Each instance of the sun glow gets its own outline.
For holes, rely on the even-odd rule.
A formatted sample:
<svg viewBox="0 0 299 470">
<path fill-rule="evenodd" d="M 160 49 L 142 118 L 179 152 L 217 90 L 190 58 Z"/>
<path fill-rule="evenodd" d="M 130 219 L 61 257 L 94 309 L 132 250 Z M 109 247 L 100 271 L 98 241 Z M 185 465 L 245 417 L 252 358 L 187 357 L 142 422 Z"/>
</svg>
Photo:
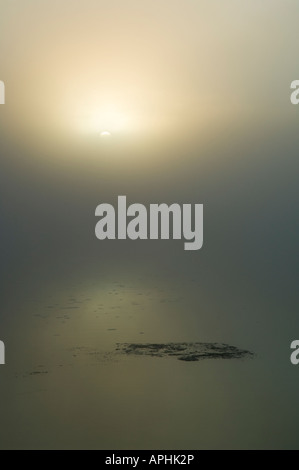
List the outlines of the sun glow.
<svg viewBox="0 0 299 470">
<path fill-rule="evenodd" d="M 127 133 L 132 131 L 134 128 L 131 117 L 126 112 L 121 110 L 114 106 L 108 106 L 104 107 L 98 106 L 96 107 L 91 107 L 78 113 L 77 124 L 77 128 L 80 133 L 89 134 L 99 134 L 102 136 L 107 136 Z"/>
</svg>

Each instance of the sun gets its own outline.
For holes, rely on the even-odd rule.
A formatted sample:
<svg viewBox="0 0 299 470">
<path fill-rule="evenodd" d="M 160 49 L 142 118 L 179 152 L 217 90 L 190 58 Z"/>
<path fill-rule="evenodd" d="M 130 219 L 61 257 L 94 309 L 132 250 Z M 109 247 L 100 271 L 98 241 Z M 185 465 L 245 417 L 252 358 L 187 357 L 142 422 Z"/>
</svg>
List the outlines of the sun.
<svg viewBox="0 0 299 470">
<path fill-rule="evenodd" d="M 109 131 L 105 130 L 106 131 L 102 131 L 100 134 L 101 137 L 110 137 L 111 135 L 111 133 Z"/>
</svg>

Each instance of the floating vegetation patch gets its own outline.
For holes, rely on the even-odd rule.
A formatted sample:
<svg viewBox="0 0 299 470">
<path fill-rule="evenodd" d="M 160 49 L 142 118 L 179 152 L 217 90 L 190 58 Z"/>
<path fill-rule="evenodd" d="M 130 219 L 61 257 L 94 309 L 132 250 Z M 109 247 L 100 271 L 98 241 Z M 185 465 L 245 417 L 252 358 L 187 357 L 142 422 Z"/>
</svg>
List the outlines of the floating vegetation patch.
<svg viewBox="0 0 299 470">
<path fill-rule="evenodd" d="M 240 359 L 253 357 L 253 353 L 249 351 L 240 349 L 236 347 L 221 343 L 210 343 L 193 342 L 189 343 L 143 343 L 117 343 L 116 351 L 123 354 L 131 355 L 159 357 L 175 357 L 179 360 L 188 362 L 204 360 L 205 359 Z"/>
</svg>

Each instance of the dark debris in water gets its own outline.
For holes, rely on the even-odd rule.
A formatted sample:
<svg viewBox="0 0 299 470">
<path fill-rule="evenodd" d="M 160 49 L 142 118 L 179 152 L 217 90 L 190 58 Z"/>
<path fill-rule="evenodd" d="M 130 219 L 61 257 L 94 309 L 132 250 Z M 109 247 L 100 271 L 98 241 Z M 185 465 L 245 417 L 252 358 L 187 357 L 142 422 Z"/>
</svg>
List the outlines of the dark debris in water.
<svg viewBox="0 0 299 470">
<path fill-rule="evenodd" d="M 192 362 L 207 359 L 240 359 L 253 357 L 253 353 L 249 351 L 237 348 L 237 347 L 222 343 L 215 343 L 188 342 L 184 343 L 143 343 L 117 343 L 116 351 L 123 354 L 132 355 L 159 357 L 175 357 L 179 360 L 188 362 Z"/>
</svg>

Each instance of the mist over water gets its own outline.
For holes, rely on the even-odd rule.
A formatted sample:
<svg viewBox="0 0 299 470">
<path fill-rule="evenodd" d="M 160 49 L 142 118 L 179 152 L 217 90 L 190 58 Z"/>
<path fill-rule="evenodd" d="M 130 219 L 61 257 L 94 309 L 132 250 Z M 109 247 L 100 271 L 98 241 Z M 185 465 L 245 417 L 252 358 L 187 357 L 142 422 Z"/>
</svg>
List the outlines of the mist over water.
<svg viewBox="0 0 299 470">
<path fill-rule="evenodd" d="M 3 59 L 0 74 L 6 85 L 6 104 L 0 108 L 0 209 L 1 225 L 0 278 L 1 282 L 0 337 L 6 345 L 6 365 L 0 368 L 0 448 L 97 448 L 108 449 L 297 448 L 297 370 L 290 362 L 290 346 L 298 331 L 297 193 L 298 155 L 297 109 L 289 102 L 289 86 L 297 73 L 295 64 L 298 6 L 293 2 L 238 2 L 230 0 L 221 6 L 213 2 L 165 2 L 158 7 L 149 2 L 108 2 L 46 2 L 43 12 L 38 2 L 23 1 L 15 8 L 5 0 L 0 7 L 0 52 Z M 185 252 L 182 240 L 98 240 L 95 236 L 95 208 L 102 202 L 116 205 L 118 195 L 126 195 L 129 203 L 204 204 L 204 241 L 202 250 Z M 117 352 L 117 343 L 147 344 L 192 343 L 224 343 L 255 354 L 242 359 L 211 359 L 189 362 L 170 357 L 132 356 Z M 105 118 L 115 130 L 105 141 L 93 124 L 104 126 Z M 99 110 L 106 108 L 109 99 L 117 110 L 103 116 Z"/>
</svg>

